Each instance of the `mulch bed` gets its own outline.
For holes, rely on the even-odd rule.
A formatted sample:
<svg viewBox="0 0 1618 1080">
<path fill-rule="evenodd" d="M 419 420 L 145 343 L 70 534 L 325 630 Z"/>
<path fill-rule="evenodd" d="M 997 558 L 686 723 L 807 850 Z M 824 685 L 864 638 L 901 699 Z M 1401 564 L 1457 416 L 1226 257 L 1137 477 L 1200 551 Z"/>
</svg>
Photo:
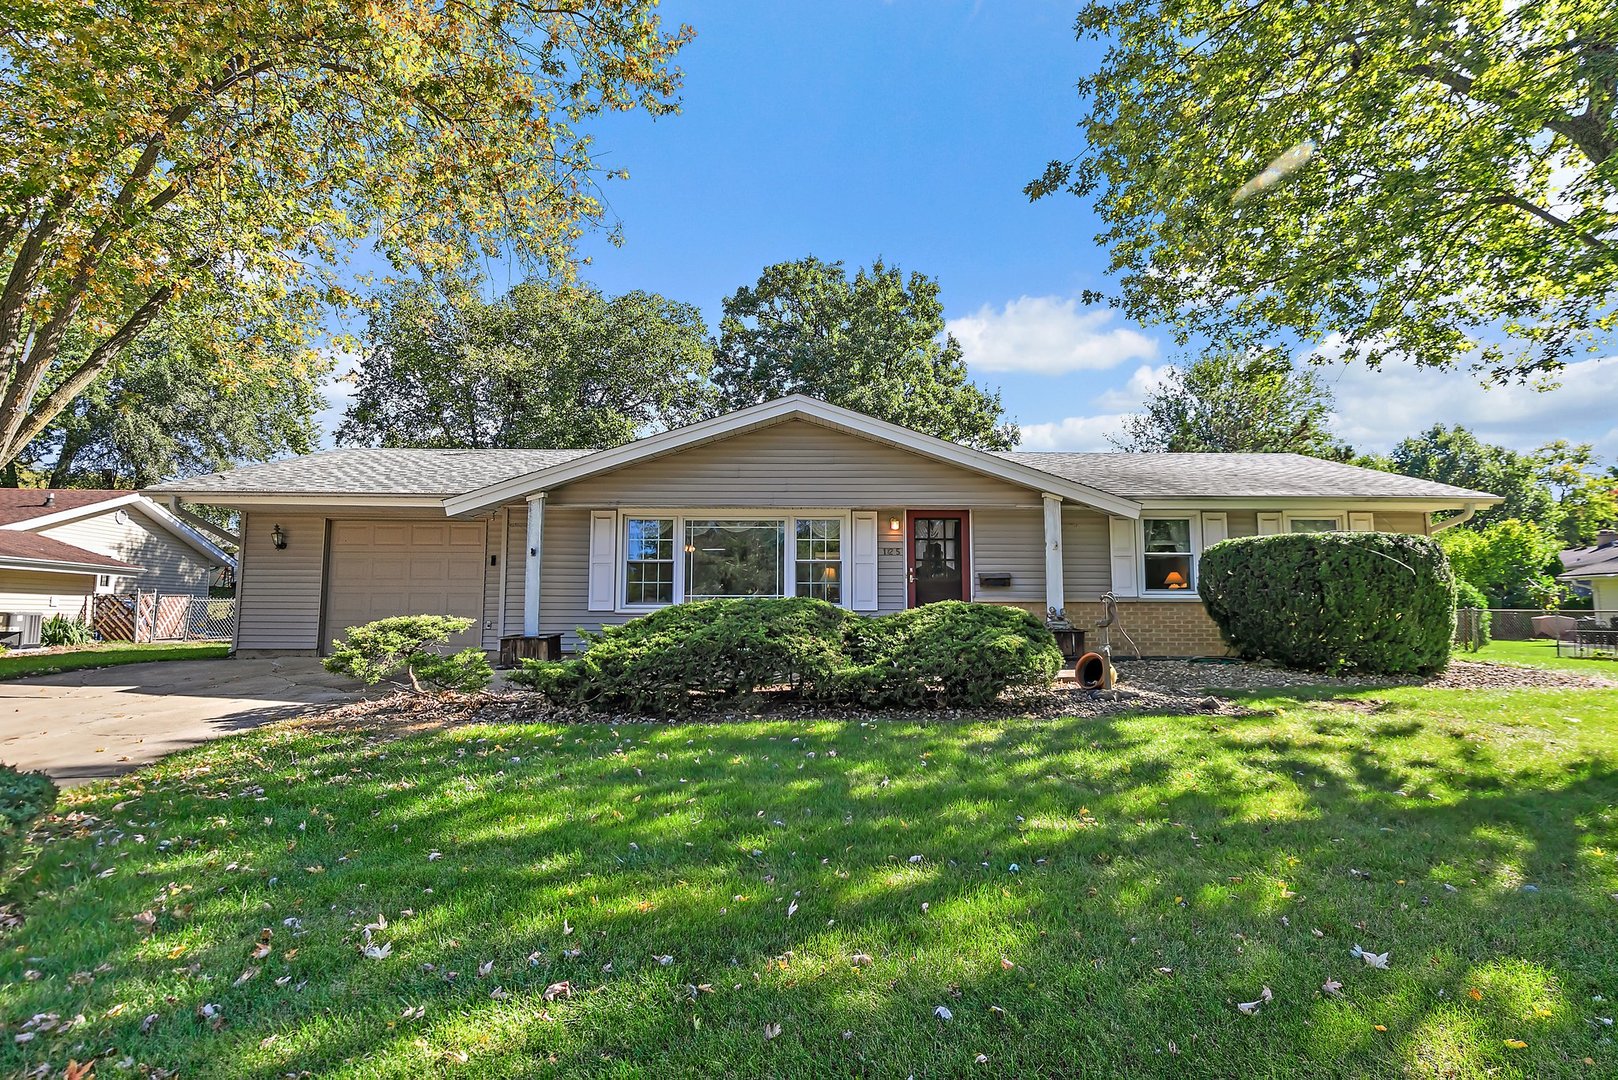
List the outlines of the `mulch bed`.
<svg viewBox="0 0 1618 1080">
<path fill-rule="evenodd" d="M 691 718 L 711 723 L 769 720 L 917 720 L 937 722 L 1106 716 L 1141 712 L 1206 715 L 1243 715 L 1252 712 L 1218 692 L 1329 686 L 1353 689 L 1422 686 L 1449 689 L 1593 688 L 1618 687 L 1618 681 L 1584 674 L 1455 660 L 1443 674 L 1432 678 L 1334 677 L 1250 663 L 1194 663 L 1187 661 L 1120 661 L 1118 689 L 1109 692 L 1083 691 L 1069 684 L 1007 696 L 993 707 L 978 709 L 865 710 L 796 701 L 782 695 L 761 694 L 752 707 L 730 706 Z M 461 725 L 514 723 L 601 724 L 680 722 L 554 706 L 533 692 L 499 690 L 470 695 L 397 693 L 331 709 L 291 722 L 318 730 L 386 730 L 394 736 Z"/>
</svg>

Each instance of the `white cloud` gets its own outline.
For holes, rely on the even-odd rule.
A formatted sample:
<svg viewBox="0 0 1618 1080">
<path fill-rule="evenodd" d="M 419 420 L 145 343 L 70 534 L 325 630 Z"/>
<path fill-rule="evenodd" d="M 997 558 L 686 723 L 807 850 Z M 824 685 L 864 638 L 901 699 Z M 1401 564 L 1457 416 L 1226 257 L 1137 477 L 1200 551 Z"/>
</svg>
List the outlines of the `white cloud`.
<svg viewBox="0 0 1618 1080">
<path fill-rule="evenodd" d="M 1103 414 L 1083 417 L 1071 417 L 1055 422 L 1020 425 L 1021 440 L 1016 449 L 1030 451 L 1057 451 L 1080 452 L 1113 450 L 1114 446 L 1108 441 L 1108 436 L 1120 434 L 1124 414 Z"/>
<path fill-rule="evenodd" d="M 1158 348 L 1155 340 L 1127 326 L 1109 326 L 1116 314 L 1108 309 L 1081 309 L 1075 299 L 1022 296 L 997 310 L 986 304 L 974 314 L 948 320 L 947 329 L 960 341 L 966 361 L 972 368 L 982 371 L 1015 371 L 1057 375 L 1082 370 L 1106 370 L 1128 361 L 1155 359 Z"/>
<path fill-rule="evenodd" d="M 1612 426 L 1618 414 L 1618 356 L 1573 362 L 1560 373 L 1553 388 L 1541 390 L 1531 385 L 1481 385 L 1476 377 L 1465 371 L 1441 371 L 1392 360 L 1373 371 L 1358 363 L 1320 368 L 1320 373 L 1336 393 L 1335 428 L 1344 440 L 1362 451 L 1380 451 L 1437 423 L 1466 426 L 1484 440 L 1526 451 L 1560 437 L 1575 442 L 1594 442 L 1598 453 L 1609 459 L 1618 456 L 1618 429 Z"/>
<path fill-rule="evenodd" d="M 361 360 L 359 354 L 341 350 L 334 350 L 330 353 L 334 365 L 331 372 L 319 388 L 327 403 L 326 408 L 316 413 L 315 419 L 320 429 L 319 445 L 322 449 L 336 446 L 334 435 L 337 428 L 341 423 L 355 392 L 353 377 L 358 370 Z"/>
</svg>

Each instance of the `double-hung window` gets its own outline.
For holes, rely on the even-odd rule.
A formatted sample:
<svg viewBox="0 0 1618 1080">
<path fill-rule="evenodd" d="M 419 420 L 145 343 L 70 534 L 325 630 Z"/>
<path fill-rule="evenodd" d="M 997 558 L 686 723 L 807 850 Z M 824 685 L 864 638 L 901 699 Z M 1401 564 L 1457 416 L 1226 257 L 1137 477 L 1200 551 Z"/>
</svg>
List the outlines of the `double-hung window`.
<svg viewBox="0 0 1618 1080">
<path fill-rule="evenodd" d="M 781 516 L 759 517 L 707 515 L 686 516 L 624 516 L 622 535 L 622 604 L 628 608 L 653 607 L 677 602 L 724 598 L 801 596 L 843 604 L 845 518 Z"/>
<path fill-rule="evenodd" d="M 630 518 L 625 521 L 624 544 L 624 565 L 625 603 L 630 606 L 649 606 L 673 603 L 675 595 L 675 518 Z"/>
<path fill-rule="evenodd" d="M 1142 519 L 1144 587 L 1146 592 L 1187 593 L 1194 591 L 1194 577 L 1193 520 L 1188 517 L 1147 517 Z"/>
</svg>

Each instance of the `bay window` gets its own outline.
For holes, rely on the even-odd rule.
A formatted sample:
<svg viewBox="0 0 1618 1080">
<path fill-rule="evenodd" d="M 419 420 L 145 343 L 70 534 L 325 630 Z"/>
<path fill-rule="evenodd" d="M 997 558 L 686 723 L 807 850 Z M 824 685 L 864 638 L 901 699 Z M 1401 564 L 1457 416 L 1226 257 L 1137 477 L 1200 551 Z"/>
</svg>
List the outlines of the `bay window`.
<svg viewBox="0 0 1618 1080">
<path fill-rule="evenodd" d="M 1194 574 L 1193 523 L 1190 517 L 1148 517 L 1142 519 L 1143 585 L 1147 592 L 1191 592 L 1194 588 Z"/>
<path fill-rule="evenodd" d="M 627 608 L 647 608 L 680 602 L 727 598 L 800 596 L 822 599 L 834 604 L 844 603 L 844 539 L 847 527 L 846 517 L 743 516 L 710 514 L 688 516 L 623 515 L 621 533 L 621 604 Z"/>
</svg>

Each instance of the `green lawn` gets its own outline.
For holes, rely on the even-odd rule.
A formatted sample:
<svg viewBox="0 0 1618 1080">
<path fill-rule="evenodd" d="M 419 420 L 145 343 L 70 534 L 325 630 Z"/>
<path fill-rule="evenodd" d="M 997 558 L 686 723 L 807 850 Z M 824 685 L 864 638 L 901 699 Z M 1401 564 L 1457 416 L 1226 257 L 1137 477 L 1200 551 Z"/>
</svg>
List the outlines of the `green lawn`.
<svg viewBox="0 0 1618 1080">
<path fill-rule="evenodd" d="M 1456 658 L 1539 668 L 1567 670 L 1618 679 L 1618 661 L 1607 659 L 1581 659 L 1558 656 L 1555 642 L 1545 639 L 1528 641 L 1508 641 L 1494 640 L 1476 652 L 1459 651 L 1455 653 Z"/>
<path fill-rule="evenodd" d="M 1262 715 L 979 722 L 848 722 L 465 727 L 372 738 L 281 724 L 181 754 L 134 775 L 65 792 L 51 841 L 9 887 L 28 919 L 0 941 L 0 1075 L 106 1052 L 98 1076 L 145 1064 L 198 1076 L 736 1076 L 1147 1075 L 1180 1077 L 1589 1076 L 1618 1074 L 1611 1018 L 1618 1009 L 1618 694 L 1607 691 L 1460 692 L 1404 689 L 1250 699 Z M 84 1016 L 83 1026 L 16 1045 L 12 1037 L 36 1013 Z M 1382 971 L 1350 955 L 1354 945 L 1392 956 Z M 566 981 L 573 994 L 544 1001 L 546 986 Z M 1256 1016 L 1236 1010 L 1272 990 Z"/>
<path fill-rule="evenodd" d="M 90 668 L 156 661 L 210 659 L 227 657 L 231 648 L 228 643 L 202 642 L 178 642 L 132 644 L 126 641 L 93 645 L 61 653 L 14 653 L 0 656 L 0 680 L 4 680 Z"/>
</svg>

